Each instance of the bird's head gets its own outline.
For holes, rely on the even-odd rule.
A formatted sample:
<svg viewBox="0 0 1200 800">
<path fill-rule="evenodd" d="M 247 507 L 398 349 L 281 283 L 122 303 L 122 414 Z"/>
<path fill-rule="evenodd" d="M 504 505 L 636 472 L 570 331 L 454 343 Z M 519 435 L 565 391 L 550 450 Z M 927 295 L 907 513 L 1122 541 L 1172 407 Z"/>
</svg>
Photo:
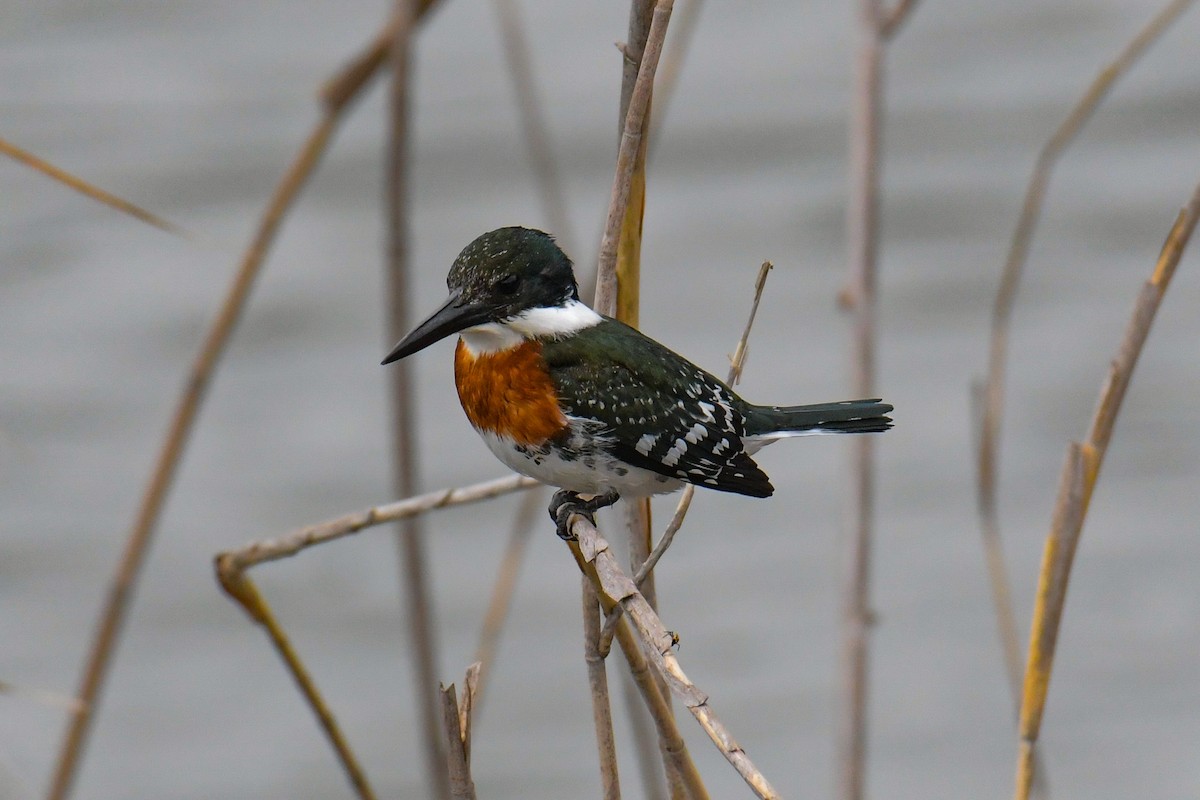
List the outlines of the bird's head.
<svg viewBox="0 0 1200 800">
<path fill-rule="evenodd" d="M 463 249 L 452 265 L 447 278 L 450 295 L 444 304 L 400 341 L 382 363 L 387 364 L 412 354 L 449 335 L 480 326 L 512 321 L 533 310 L 559 308 L 578 302 L 578 292 L 571 262 L 548 233 L 520 227 L 507 227 L 491 231 L 480 236 Z"/>
</svg>

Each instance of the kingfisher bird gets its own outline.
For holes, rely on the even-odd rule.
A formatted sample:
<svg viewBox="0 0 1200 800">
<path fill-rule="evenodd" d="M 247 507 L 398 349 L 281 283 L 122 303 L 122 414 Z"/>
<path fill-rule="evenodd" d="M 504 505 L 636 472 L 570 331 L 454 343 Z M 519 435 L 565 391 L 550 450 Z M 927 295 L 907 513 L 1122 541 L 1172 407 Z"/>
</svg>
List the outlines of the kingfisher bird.
<svg viewBox="0 0 1200 800">
<path fill-rule="evenodd" d="M 641 497 L 674 491 L 687 484 L 762 498 L 774 493 L 769 478 L 750 456 L 777 439 L 810 434 L 881 432 L 891 427 L 892 406 L 875 399 L 792 406 L 757 405 L 746 402 L 722 381 L 636 329 L 592 310 L 580 300 L 571 261 L 547 232 L 508 226 L 482 234 L 461 251 L 447 275 L 449 296 L 445 303 L 401 340 L 383 361 L 383 365 L 411 355 L 452 334 L 459 334 L 454 361 L 455 385 L 467 418 L 498 459 L 517 472 L 559 489 L 549 507 L 561 537 L 570 538 L 566 520 L 576 511 L 587 516 L 622 497 Z"/>
</svg>

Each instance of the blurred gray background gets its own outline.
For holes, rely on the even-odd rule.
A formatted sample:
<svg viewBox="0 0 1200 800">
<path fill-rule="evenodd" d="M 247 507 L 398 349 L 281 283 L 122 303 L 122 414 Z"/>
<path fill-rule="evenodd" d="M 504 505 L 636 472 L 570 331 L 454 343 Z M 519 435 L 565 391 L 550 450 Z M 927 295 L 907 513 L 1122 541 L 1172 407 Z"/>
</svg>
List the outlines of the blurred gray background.
<svg viewBox="0 0 1200 800">
<path fill-rule="evenodd" d="M 0 2 L 0 135 L 200 233 L 199 245 L 162 235 L 0 158 L 0 680 L 71 692 L 109 576 L 192 356 L 268 195 L 316 116 L 315 88 L 378 30 L 387 2 Z M 969 381 L 983 374 L 991 300 L 1035 152 L 1098 70 L 1160 6 L 1151 1 L 926 2 L 895 41 L 889 60 L 884 178 L 879 391 L 896 406 L 897 427 L 881 439 L 870 697 L 869 794 L 883 798 L 1008 797 L 1016 742 L 976 525 Z M 389 499 L 381 257 L 385 94 L 380 83 L 357 106 L 284 230 L 210 394 L 152 552 L 78 783 L 77 798 L 321 798 L 351 796 L 332 754 L 263 635 L 215 587 L 214 552 Z M 774 260 L 742 389 L 750 400 L 799 404 L 848 396 L 849 322 L 834 303 L 844 272 L 845 147 L 854 15 L 849 2 L 706 3 L 650 169 L 645 225 L 643 329 L 722 375 L 748 308 L 759 261 Z M 1200 262 L 1194 249 L 1180 266 L 1126 400 L 1078 553 L 1043 733 L 1045 759 L 1058 797 L 1194 799 L 1200 791 L 1200 346 Z M 1083 436 L 1105 369 L 1173 217 L 1200 177 L 1199 12 L 1189 13 L 1120 85 L 1056 173 L 1015 316 L 1001 480 L 1001 512 L 1021 628 L 1027 628 L 1040 553 L 1066 441 Z M 832 795 L 848 452 L 844 440 L 784 443 L 760 455 L 779 492 L 767 502 L 703 492 L 658 577 L 664 620 L 682 635 L 682 665 L 785 797 Z M 490 2 L 444 0 L 417 40 L 413 162 L 414 314 L 440 304 L 449 262 L 479 232 L 506 224 L 542 225 Z M 423 797 L 422 769 L 392 537 L 379 528 L 256 572 L 384 797 Z M 535 534 L 473 742 L 474 777 L 484 798 L 589 797 L 599 793 L 580 637 L 577 570 L 547 524 Z M 577 261 L 592 261 L 610 187 L 626 3 L 521 2 L 566 189 Z M 458 681 L 472 653 L 515 498 L 434 515 L 427 525 L 443 680 Z M 457 409 L 446 342 L 416 357 L 425 487 L 464 484 L 502 473 Z M 64 727 L 59 710 L 0 696 L 0 798 L 40 796 Z M 682 724 L 714 797 L 749 796 L 696 726 Z M 641 794 L 622 711 L 619 752 L 627 796 Z"/>
</svg>

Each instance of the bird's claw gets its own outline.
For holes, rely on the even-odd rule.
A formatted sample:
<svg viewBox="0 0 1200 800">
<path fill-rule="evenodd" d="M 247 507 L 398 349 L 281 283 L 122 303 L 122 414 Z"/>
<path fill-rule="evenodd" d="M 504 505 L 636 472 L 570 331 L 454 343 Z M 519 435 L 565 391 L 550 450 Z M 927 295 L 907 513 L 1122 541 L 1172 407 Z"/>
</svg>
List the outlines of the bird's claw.
<svg viewBox="0 0 1200 800">
<path fill-rule="evenodd" d="M 579 493 L 561 489 L 554 493 L 548 508 L 549 515 L 556 525 L 556 534 L 565 541 L 573 541 L 577 538 L 570 530 L 568 522 L 572 514 L 579 514 L 595 526 L 595 511 L 613 505 L 619 498 L 618 492 L 610 491 L 587 500 L 582 500 Z"/>
</svg>

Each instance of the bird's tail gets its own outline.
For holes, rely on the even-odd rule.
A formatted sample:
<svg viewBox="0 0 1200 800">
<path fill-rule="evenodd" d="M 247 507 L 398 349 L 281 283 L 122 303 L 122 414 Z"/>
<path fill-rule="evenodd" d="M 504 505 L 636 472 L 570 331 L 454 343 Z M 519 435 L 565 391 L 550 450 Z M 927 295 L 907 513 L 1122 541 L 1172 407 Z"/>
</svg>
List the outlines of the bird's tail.
<svg viewBox="0 0 1200 800">
<path fill-rule="evenodd" d="M 875 399 L 794 406 L 752 406 L 746 418 L 748 444 L 754 442 L 760 447 L 776 439 L 794 436 L 833 433 L 859 433 L 882 432 L 892 427 L 892 419 L 886 415 L 893 410 L 893 406 Z"/>
</svg>

